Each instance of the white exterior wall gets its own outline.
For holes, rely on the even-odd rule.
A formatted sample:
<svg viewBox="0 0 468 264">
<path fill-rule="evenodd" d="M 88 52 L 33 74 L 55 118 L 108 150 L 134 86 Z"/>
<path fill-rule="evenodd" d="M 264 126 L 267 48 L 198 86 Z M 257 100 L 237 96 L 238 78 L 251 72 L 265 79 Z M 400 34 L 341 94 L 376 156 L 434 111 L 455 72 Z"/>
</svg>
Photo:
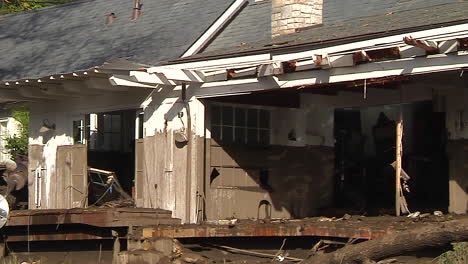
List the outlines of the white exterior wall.
<svg viewBox="0 0 468 264">
<path fill-rule="evenodd" d="M 51 175 L 55 173 L 56 163 L 56 152 L 58 146 L 73 144 L 73 120 L 84 119 L 85 115 L 90 113 L 128 109 L 138 109 L 149 93 L 147 90 L 136 90 L 129 94 L 115 94 L 104 96 L 91 96 L 79 98 L 64 99 L 61 101 L 52 101 L 30 104 L 30 128 L 29 145 L 44 145 L 43 156 L 43 175 L 44 187 L 43 191 L 45 200 L 42 200 L 40 208 L 45 209 L 50 208 L 50 197 L 55 194 L 49 193 L 51 182 L 50 183 Z M 49 124 L 56 124 L 56 129 L 48 131 L 40 134 L 39 130 L 43 124 L 44 120 L 48 120 Z M 35 189 L 34 180 L 30 188 Z M 34 201 L 30 201 L 30 205 L 33 206 Z"/>
<path fill-rule="evenodd" d="M 204 158 L 195 156 L 203 149 L 203 145 L 195 144 L 197 138 L 205 138 L 205 106 L 198 100 L 194 97 L 190 98 L 190 86 L 187 90 L 191 117 L 191 125 L 192 137 L 187 144 L 191 144 L 191 159 L 190 174 L 187 178 L 185 173 L 176 173 L 173 169 L 174 158 L 185 159 L 185 157 L 174 157 L 174 148 L 175 140 L 173 136 L 167 142 L 165 146 L 163 146 L 166 150 L 165 157 L 166 169 L 163 177 L 168 181 L 164 184 L 170 191 L 170 197 L 163 196 L 160 200 L 161 204 L 156 204 L 157 207 L 173 211 L 173 217 L 180 218 L 184 222 L 196 223 L 196 215 L 197 191 L 203 189 L 203 182 L 197 176 L 197 160 Z M 188 120 L 185 104 L 181 99 L 173 96 L 181 95 L 179 90 L 179 93 L 171 93 L 172 97 L 166 98 L 162 95 L 158 93 L 154 93 L 141 105 L 145 113 L 144 132 L 145 137 L 152 136 L 158 133 L 162 133 L 167 132 L 167 135 L 171 135 L 175 132 L 183 130 L 187 131 Z M 187 197 L 187 189 L 188 181 L 190 181 L 190 197 L 189 201 L 190 215 L 187 215 L 186 205 Z M 181 112 L 182 118 L 178 117 Z"/>
<path fill-rule="evenodd" d="M 165 129 L 165 120 L 168 119 L 166 130 L 170 132 L 179 130 L 187 124 L 187 112 L 185 108 L 185 104 L 176 97 L 180 95 L 180 88 L 163 95 L 149 90 L 139 89 L 131 90 L 131 94 L 111 95 L 64 100 L 60 102 L 40 103 L 31 104 L 31 115 L 29 144 L 44 145 L 43 157 L 44 161 L 43 165 L 45 169 L 43 173 L 45 187 L 42 191 L 46 200 L 41 201 L 41 209 L 51 208 L 49 197 L 55 195 L 49 192 L 51 183 L 50 179 L 56 168 L 56 154 L 58 146 L 73 144 L 73 120 L 83 119 L 86 114 L 119 110 L 143 108 L 145 118 L 143 128 L 143 133 L 145 137 L 151 136 Z M 185 204 L 186 198 L 186 184 L 187 178 L 183 175 L 174 176 L 172 171 L 168 170 L 164 177 L 171 181 L 169 185 L 172 197 L 164 200 L 162 204 L 155 204 L 154 207 L 161 208 L 173 211 L 173 217 L 179 218 L 186 222 L 196 222 L 197 191 L 203 188 L 197 179 L 196 170 L 196 163 L 192 162 L 190 180 L 190 215 L 187 215 Z M 193 137 L 204 137 L 205 130 L 204 119 L 204 106 L 199 100 L 192 98 L 189 103 L 191 112 Z M 38 132 L 45 120 L 56 125 L 56 129 L 43 133 Z M 201 146 L 192 143 L 192 160 L 196 160 L 196 154 Z M 167 152 L 169 163 L 174 159 L 172 150 Z M 181 119 L 177 116 L 180 112 L 184 114 Z M 169 141 L 173 147 L 174 139 Z"/>
</svg>

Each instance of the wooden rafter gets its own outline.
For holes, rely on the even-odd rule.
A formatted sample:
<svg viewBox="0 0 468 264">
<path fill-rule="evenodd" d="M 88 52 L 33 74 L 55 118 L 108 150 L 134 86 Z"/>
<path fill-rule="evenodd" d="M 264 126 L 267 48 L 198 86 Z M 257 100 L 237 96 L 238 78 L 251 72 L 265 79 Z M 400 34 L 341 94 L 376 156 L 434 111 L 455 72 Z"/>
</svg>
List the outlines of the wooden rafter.
<svg viewBox="0 0 468 264">
<path fill-rule="evenodd" d="M 426 51 L 427 54 L 435 54 L 439 53 L 439 48 L 438 50 L 437 44 L 431 43 L 433 42 L 419 40 L 411 37 L 411 36 L 407 37 L 404 37 L 403 40 L 405 44 L 413 46 L 418 47 Z"/>
</svg>

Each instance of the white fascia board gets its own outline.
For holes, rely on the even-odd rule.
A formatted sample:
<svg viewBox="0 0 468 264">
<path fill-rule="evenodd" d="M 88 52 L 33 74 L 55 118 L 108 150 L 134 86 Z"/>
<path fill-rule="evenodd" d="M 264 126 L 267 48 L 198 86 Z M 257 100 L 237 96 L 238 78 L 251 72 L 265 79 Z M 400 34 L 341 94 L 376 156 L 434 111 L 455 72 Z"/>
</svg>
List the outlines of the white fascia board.
<svg viewBox="0 0 468 264">
<path fill-rule="evenodd" d="M 405 45 L 403 41 L 403 37 L 411 36 L 416 39 L 424 39 L 428 38 L 435 39 L 439 36 L 450 34 L 458 34 L 467 33 L 468 23 L 458 25 L 426 30 L 411 32 L 385 37 L 361 41 L 350 43 L 348 44 L 336 45 L 329 47 L 301 52 L 284 54 L 273 56 L 271 60 L 278 61 L 284 61 L 295 60 L 310 57 L 319 54 L 323 55 L 334 54 L 341 52 L 368 49 L 372 47 L 376 48 L 380 48 L 384 45 L 390 44 L 391 46 L 400 45 Z"/>
<path fill-rule="evenodd" d="M 182 58 L 194 55 L 203 48 L 238 12 L 247 1 L 248 0 L 235 0 L 233 4 L 209 27 L 207 31 L 205 31 L 195 43 L 181 56 Z"/>
<path fill-rule="evenodd" d="M 269 63 L 271 60 L 271 56 L 268 52 L 268 54 L 264 54 L 244 56 L 237 57 L 208 60 L 192 62 L 173 64 L 170 65 L 171 68 L 178 69 L 185 69 L 205 71 L 212 70 L 218 70 L 236 67 L 253 66 L 260 64 Z M 147 70 L 151 72 L 152 68 L 149 68 Z"/>
<path fill-rule="evenodd" d="M 447 55 L 434 55 L 426 57 L 411 58 L 363 64 L 353 67 L 333 68 L 329 69 L 298 72 L 262 78 L 257 78 L 233 80 L 222 82 L 205 83 L 199 88 L 194 91 L 194 96 L 203 96 L 239 93 L 284 88 L 291 88 L 309 85 L 324 84 L 331 84 L 343 82 L 402 75 L 414 75 L 435 72 L 448 71 L 460 69 L 468 67 L 468 55 L 463 55 L 449 54 Z"/>
</svg>

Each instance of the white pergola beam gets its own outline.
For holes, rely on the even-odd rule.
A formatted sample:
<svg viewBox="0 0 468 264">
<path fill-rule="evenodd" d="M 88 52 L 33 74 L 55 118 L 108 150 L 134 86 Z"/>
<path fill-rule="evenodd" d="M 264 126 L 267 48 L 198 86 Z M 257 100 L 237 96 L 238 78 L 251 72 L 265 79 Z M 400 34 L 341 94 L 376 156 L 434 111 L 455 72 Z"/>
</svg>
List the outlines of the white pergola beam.
<svg viewBox="0 0 468 264">
<path fill-rule="evenodd" d="M 452 40 L 447 40 L 439 42 L 438 45 L 440 53 L 445 53 L 443 54 L 452 53 L 458 51 L 458 40 L 454 39 Z"/>
<path fill-rule="evenodd" d="M 283 66 L 281 62 L 274 62 L 276 63 L 263 64 L 259 65 L 257 70 L 258 72 L 258 77 L 272 76 L 275 75 L 283 74 Z"/>
<path fill-rule="evenodd" d="M 173 80 L 168 80 L 165 76 L 161 74 L 151 73 L 140 71 L 130 71 L 129 77 L 130 75 L 130 77 L 129 81 L 133 81 L 138 82 L 155 85 L 162 85 L 175 86 L 176 84 Z"/>
<path fill-rule="evenodd" d="M 224 81 L 227 80 L 227 70 L 216 70 L 218 71 L 203 72 L 205 81 L 206 82 Z"/>
<path fill-rule="evenodd" d="M 154 67 L 147 69 L 147 72 L 151 74 L 161 74 L 169 80 L 173 81 L 200 83 L 204 82 L 203 75 L 201 72 L 193 70 L 178 69 L 163 67 Z"/>
<path fill-rule="evenodd" d="M 132 77 L 123 75 L 114 75 L 109 78 L 109 81 L 112 86 L 121 87 L 129 87 L 144 88 L 155 89 L 159 87 L 156 85 L 149 85 L 141 83 L 134 81 Z"/>
<path fill-rule="evenodd" d="M 392 76 L 405 76 L 454 70 L 468 68 L 468 55 L 458 55 L 454 54 L 442 55 L 440 54 L 427 57 L 420 57 L 409 59 L 403 59 L 362 64 L 352 67 L 335 68 L 319 70 L 297 72 L 271 77 L 244 79 L 232 80 L 221 82 L 206 83 L 194 92 L 194 96 L 207 96 L 215 94 L 238 93 L 283 88 L 292 88 L 297 87 L 339 83 L 344 82 Z"/>
</svg>

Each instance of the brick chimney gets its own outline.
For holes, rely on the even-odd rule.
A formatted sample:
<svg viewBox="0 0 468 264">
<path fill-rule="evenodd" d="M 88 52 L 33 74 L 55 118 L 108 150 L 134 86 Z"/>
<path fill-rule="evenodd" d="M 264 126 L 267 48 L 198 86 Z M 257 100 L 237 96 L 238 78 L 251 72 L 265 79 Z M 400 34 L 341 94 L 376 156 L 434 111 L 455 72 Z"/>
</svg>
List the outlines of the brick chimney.
<svg viewBox="0 0 468 264">
<path fill-rule="evenodd" d="M 271 27 L 272 33 L 272 37 L 274 37 L 295 32 L 296 29 L 316 25 L 322 23 L 322 14 L 323 0 L 272 0 L 272 22 Z"/>
</svg>

